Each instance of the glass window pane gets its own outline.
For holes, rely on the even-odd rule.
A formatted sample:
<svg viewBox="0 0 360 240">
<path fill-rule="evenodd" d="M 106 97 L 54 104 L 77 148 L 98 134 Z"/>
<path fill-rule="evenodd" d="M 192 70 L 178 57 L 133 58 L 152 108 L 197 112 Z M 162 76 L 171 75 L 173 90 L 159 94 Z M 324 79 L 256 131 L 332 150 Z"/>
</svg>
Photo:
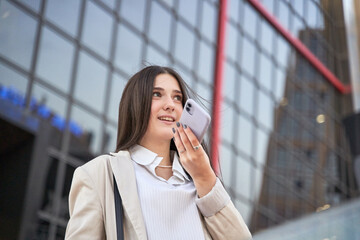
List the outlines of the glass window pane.
<svg viewBox="0 0 360 240">
<path fill-rule="evenodd" d="M 240 91 L 240 95 L 239 93 L 238 98 L 240 102 L 240 108 L 250 114 L 253 115 L 254 109 L 254 86 L 252 82 L 250 82 L 247 78 L 243 77 L 241 79 Z"/>
<path fill-rule="evenodd" d="M 281 1 L 277 1 L 279 2 L 278 7 L 278 19 L 283 27 L 286 29 L 289 29 L 289 9 L 287 5 Z"/>
<path fill-rule="evenodd" d="M 250 199 L 250 188 L 253 184 L 249 184 L 250 180 L 250 176 L 251 166 L 249 162 L 240 157 L 237 157 L 236 160 L 237 161 L 236 166 L 236 187 L 235 191 L 241 196 L 245 197 L 246 199 Z"/>
<path fill-rule="evenodd" d="M 157 3 L 153 1 L 150 22 L 149 37 L 154 41 L 160 46 L 162 46 L 166 51 L 167 49 L 168 51 L 170 42 L 169 43 L 170 35 L 171 17 L 170 13 L 163 8 Z"/>
<path fill-rule="evenodd" d="M 278 37 L 277 44 L 277 56 L 276 61 L 277 59 L 278 63 L 284 67 L 286 67 L 288 66 L 289 54 L 290 49 L 289 45 L 282 37 Z"/>
<path fill-rule="evenodd" d="M 247 33 L 254 39 L 256 39 L 257 19 L 257 15 L 254 9 L 248 4 L 246 4 L 244 10 L 244 28 Z"/>
<path fill-rule="evenodd" d="M 197 10 L 198 1 L 179 1 L 179 14 L 187 21 L 191 24 L 191 25 L 196 26 L 196 22 Z"/>
<path fill-rule="evenodd" d="M 237 148 L 238 148 L 242 151 L 249 156 L 251 156 L 251 151 L 253 135 L 252 132 L 253 126 L 251 122 L 242 116 L 238 116 L 238 137 Z"/>
<path fill-rule="evenodd" d="M 131 75 L 134 72 L 139 68 L 140 64 L 141 54 L 142 42 L 139 36 L 133 33 L 133 32 L 123 25 L 120 25 L 118 33 L 117 41 L 118 41 L 116 49 L 115 60 L 115 64 L 120 68 Z"/>
<path fill-rule="evenodd" d="M 232 61 L 236 61 L 237 59 L 237 43 L 241 40 L 237 38 L 239 37 L 238 32 L 236 28 L 231 24 L 227 23 L 227 32 L 226 41 L 227 39 L 226 48 L 226 54 Z"/>
<path fill-rule="evenodd" d="M 233 143 L 235 138 L 234 137 L 233 135 L 235 134 L 234 129 L 234 115 L 236 114 L 231 104 L 229 104 L 226 102 L 224 102 L 222 107 L 223 109 L 221 112 L 222 117 L 221 124 L 221 131 L 222 139 L 224 139 L 229 143 Z"/>
<path fill-rule="evenodd" d="M 103 2 L 111 8 L 114 8 L 116 3 L 116 0 L 100 0 Z"/>
<path fill-rule="evenodd" d="M 202 41 L 200 43 L 199 72 L 201 78 L 205 79 L 206 83 L 213 84 L 214 76 L 215 53 L 213 48 L 210 47 Z"/>
<path fill-rule="evenodd" d="M 257 117 L 258 121 L 268 128 L 268 130 L 272 130 L 273 128 L 273 121 L 274 109 L 272 100 L 266 95 L 263 92 L 259 91 L 258 94 L 258 115 Z"/>
<path fill-rule="evenodd" d="M 0 23 L 0 37 L 1 41 L 0 48 L 0 53 L 11 60 L 15 62 L 23 67 L 28 70 L 30 67 L 36 30 L 36 21 L 32 18 L 10 4 L 6 0 L 1 2 L 0 14 L 1 18 Z"/>
<path fill-rule="evenodd" d="M 227 9 L 230 18 L 231 18 L 236 22 L 238 21 L 239 9 L 239 5 L 240 1 L 238 0 L 232 0 L 228 1 L 228 11 Z"/>
<path fill-rule="evenodd" d="M 231 149 L 223 144 L 221 144 L 220 151 L 220 166 L 222 177 L 222 178 L 224 185 L 227 187 L 227 191 L 230 187 L 234 187 L 235 186 L 231 186 L 232 180 L 232 167 L 234 163 L 233 164 L 232 157 L 232 153 Z"/>
<path fill-rule="evenodd" d="M 254 70 L 255 52 L 255 45 L 245 38 L 243 38 L 243 43 L 241 57 L 241 61 L 243 70 L 247 72 L 248 74 L 253 75 L 254 75 Z"/>
<path fill-rule="evenodd" d="M 285 84 L 286 83 L 285 74 L 281 69 L 277 68 L 276 71 L 276 79 L 275 88 L 276 86 L 275 94 L 276 100 L 279 101 L 283 98 L 284 94 Z"/>
<path fill-rule="evenodd" d="M 273 49 L 273 39 L 274 31 L 272 27 L 266 21 L 262 21 L 261 26 L 261 42 L 260 42 L 262 47 L 267 50 L 268 53 L 272 53 Z"/>
<path fill-rule="evenodd" d="M 208 2 L 204 2 L 203 7 L 202 20 L 201 33 L 205 35 L 205 37 L 209 39 L 212 42 L 216 42 L 215 40 L 216 36 L 217 20 L 217 10 L 214 6 L 209 4 Z"/>
<path fill-rule="evenodd" d="M 113 76 L 111 88 L 109 103 L 108 115 L 110 119 L 117 123 L 118 120 L 118 113 L 119 105 L 123 90 L 126 84 L 126 79 L 125 79 L 117 74 L 113 74 Z"/>
<path fill-rule="evenodd" d="M 256 153 L 255 157 L 257 162 L 264 165 L 266 162 L 267 158 L 267 154 L 268 146 L 269 136 L 260 129 L 257 129 L 257 138 Z"/>
<path fill-rule="evenodd" d="M 153 47 L 150 45 L 148 45 L 147 48 L 147 50 L 145 62 L 151 64 L 149 65 L 154 65 L 167 66 L 169 63 L 169 59 L 164 55 L 158 51 Z"/>
<path fill-rule="evenodd" d="M 84 141 L 88 142 L 90 150 L 93 155 L 96 155 L 100 153 L 101 143 L 101 123 L 100 119 L 94 116 L 87 112 L 83 109 L 75 105 L 73 105 L 72 110 L 71 120 L 77 123 L 84 130 L 84 134 L 82 136 Z"/>
<path fill-rule="evenodd" d="M 4 65 L 0 64 L 0 84 L 6 87 L 12 87 L 18 91 L 25 97 L 26 90 L 27 88 L 28 80 L 23 76 L 9 68 Z"/>
<path fill-rule="evenodd" d="M 68 33 L 73 36 L 77 35 L 76 34 L 77 29 L 78 25 L 78 20 L 80 5 L 81 1 L 65 0 L 60 1 L 56 0 L 48 0 L 46 6 L 45 16 L 51 21 L 53 22 Z"/>
<path fill-rule="evenodd" d="M 105 144 L 105 149 L 104 149 L 106 153 L 113 152 L 115 152 L 116 148 L 117 138 L 117 128 L 109 125 L 106 128 L 107 142 L 106 146 Z"/>
<path fill-rule="evenodd" d="M 233 66 L 226 62 L 225 66 L 225 70 L 224 79 L 225 80 L 223 88 L 223 97 L 229 99 L 230 101 L 234 101 L 235 99 L 234 100 L 236 89 L 236 84 L 235 86 L 236 80 L 236 70 Z"/>
<path fill-rule="evenodd" d="M 122 0 L 121 2 L 120 11 L 120 15 L 130 22 L 132 24 L 141 31 L 143 31 L 143 27 L 144 21 L 145 12 L 146 0 Z"/>
<path fill-rule="evenodd" d="M 49 108 L 51 112 L 62 117 L 65 117 L 66 111 L 66 100 L 55 93 L 49 89 L 46 88 L 36 83 L 35 83 L 33 87 L 32 96 L 38 103 L 42 103 L 43 104 L 48 108 Z"/>
<path fill-rule="evenodd" d="M 101 55 L 105 58 L 108 58 L 110 51 L 109 51 L 111 37 L 112 21 L 112 17 L 105 12 L 96 5 L 89 1 L 86 8 L 85 18 L 84 23 L 83 42 L 87 45 L 92 48 Z"/>
<path fill-rule="evenodd" d="M 103 107 L 104 103 L 104 98 L 106 78 L 106 74 L 107 70 L 105 66 L 88 55 L 82 52 L 80 54 L 78 74 L 75 88 L 75 97 L 84 103 L 90 106 L 100 112 L 102 112 Z"/>
<path fill-rule="evenodd" d="M 264 55 L 261 54 L 260 56 L 260 60 L 259 79 L 260 77 L 259 81 L 261 85 L 270 91 L 272 90 L 272 71 L 273 67 L 274 67 L 270 61 L 270 59 Z"/>
<path fill-rule="evenodd" d="M 23 3 L 37 12 L 39 11 L 40 7 L 41 0 L 18 0 L 18 1 Z"/>
<path fill-rule="evenodd" d="M 177 26 L 177 32 L 176 37 L 177 35 L 175 50 L 175 55 L 178 60 L 191 69 L 193 65 L 193 61 L 194 45 L 195 38 L 194 33 L 191 32 L 185 27 L 180 23 Z"/>
<path fill-rule="evenodd" d="M 42 36 L 39 53 L 37 69 L 37 74 L 42 78 L 63 91 L 68 92 L 70 84 L 71 73 L 73 62 L 74 46 L 69 42 L 59 36 L 52 31 L 47 28 L 43 28 Z"/>
</svg>

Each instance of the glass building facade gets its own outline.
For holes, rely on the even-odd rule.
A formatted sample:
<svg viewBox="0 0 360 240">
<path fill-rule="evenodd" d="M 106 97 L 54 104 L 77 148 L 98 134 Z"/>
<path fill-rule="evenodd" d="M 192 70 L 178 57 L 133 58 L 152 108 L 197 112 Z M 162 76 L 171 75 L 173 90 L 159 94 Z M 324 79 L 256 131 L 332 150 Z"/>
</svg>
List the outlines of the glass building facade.
<svg viewBox="0 0 360 240">
<path fill-rule="evenodd" d="M 221 2 L 214 0 L 33 0 L 0 0 L 0 129 L 2 140 L 0 144 L 1 156 L 0 183 L 0 239 L 63 239 L 68 218 L 67 198 L 74 169 L 97 155 L 113 151 L 116 146 L 118 107 L 123 89 L 130 76 L 145 66 L 154 64 L 169 66 L 176 69 L 192 89 L 204 99 L 204 103 L 210 110 L 213 104 L 214 75 L 217 41 L 218 15 Z M 353 111 L 352 95 L 340 92 L 270 24 L 249 0 L 227 0 L 226 35 L 221 117 L 221 143 L 219 147 L 222 179 L 235 204 L 253 233 L 303 215 L 315 212 L 359 196 L 359 189 L 355 182 L 352 158 L 342 120 Z M 308 0 L 295 1 L 285 0 L 264 0 L 259 2 L 294 37 L 304 45 L 345 85 L 350 83 L 348 55 L 342 1 Z"/>
</svg>

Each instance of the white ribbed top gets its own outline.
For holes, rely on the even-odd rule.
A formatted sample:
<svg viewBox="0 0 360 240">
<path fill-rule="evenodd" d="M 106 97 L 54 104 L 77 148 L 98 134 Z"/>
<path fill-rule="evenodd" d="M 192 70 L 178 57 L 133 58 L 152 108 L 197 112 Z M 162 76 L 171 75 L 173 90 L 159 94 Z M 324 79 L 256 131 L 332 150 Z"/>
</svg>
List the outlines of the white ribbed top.
<svg viewBox="0 0 360 240">
<path fill-rule="evenodd" d="M 202 216 L 206 217 L 210 217 L 216 214 L 230 202 L 230 198 L 219 179 L 218 179 L 210 192 L 201 198 L 197 198 L 196 188 L 183 169 L 179 161 L 177 154 L 174 154 L 172 168 L 173 176 L 166 180 L 156 175 L 155 170 L 163 158 L 157 156 L 157 154 L 141 146 L 137 145 L 130 149 L 130 153 L 134 166 L 139 197 L 148 238 L 150 240 L 160 240 L 165 239 L 170 240 L 175 239 L 200 240 L 204 239 L 204 234 L 201 221 L 200 211 Z"/>
<path fill-rule="evenodd" d="M 196 202 L 196 189 L 193 183 L 188 177 L 180 165 L 177 155 L 174 153 L 173 166 L 173 176 L 167 180 L 156 175 L 155 170 L 156 166 L 161 162 L 162 158 L 144 147 L 138 145 L 130 149 L 130 153 L 133 160 L 136 176 L 137 187 L 144 220 L 147 232 L 147 236 L 149 240 L 163 240 L 176 239 L 199 240 L 204 239 L 204 234 L 200 217 Z"/>
</svg>

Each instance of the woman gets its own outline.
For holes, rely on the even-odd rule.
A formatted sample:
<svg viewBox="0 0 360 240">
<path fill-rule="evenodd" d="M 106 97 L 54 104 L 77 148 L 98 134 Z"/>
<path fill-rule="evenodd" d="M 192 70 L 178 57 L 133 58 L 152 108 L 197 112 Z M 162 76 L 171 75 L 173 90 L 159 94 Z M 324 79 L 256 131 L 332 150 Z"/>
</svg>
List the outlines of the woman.
<svg viewBox="0 0 360 240">
<path fill-rule="evenodd" d="M 130 78 L 123 92 L 119 108 L 117 146 L 116 153 L 100 156 L 92 160 L 75 170 L 69 197 L 69 205 L 70 217 L 66 232 L 66 239 L 116 239 L 116 224 L 113 181 L 114 175 L 122 200 L 124 215 L 123 221 L 125 239 L 148 239 L 152 240 L 175 239 L 250 239 L 251 235 L 246 225 L 211 167 L 208 155 L 188 126 L 183 126 L 178 122 L 182 113 L 184 104 L 188 97 L 188 91 L 184 82 L 178 74 L 170 68 L 157 66 L 150 66 L 143 69 Z"/>
</svg>

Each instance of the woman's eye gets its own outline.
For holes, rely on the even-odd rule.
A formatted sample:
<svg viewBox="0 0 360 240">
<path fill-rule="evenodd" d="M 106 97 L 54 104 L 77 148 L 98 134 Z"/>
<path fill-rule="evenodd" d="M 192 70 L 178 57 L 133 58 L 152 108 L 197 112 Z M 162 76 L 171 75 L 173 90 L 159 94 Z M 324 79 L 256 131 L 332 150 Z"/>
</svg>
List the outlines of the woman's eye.
<svg viewBox="0 0 360 240">
<path fill-rule="evenodd" d="M 153 97 L 160 97 L 162 95 L 158 92 L 153 92 Z"/>
<path fill-rule="evenodd" d="M 182 96 L 178 95 L 173 98 L 178 101 L 182 101 Z"/>
</svg>

